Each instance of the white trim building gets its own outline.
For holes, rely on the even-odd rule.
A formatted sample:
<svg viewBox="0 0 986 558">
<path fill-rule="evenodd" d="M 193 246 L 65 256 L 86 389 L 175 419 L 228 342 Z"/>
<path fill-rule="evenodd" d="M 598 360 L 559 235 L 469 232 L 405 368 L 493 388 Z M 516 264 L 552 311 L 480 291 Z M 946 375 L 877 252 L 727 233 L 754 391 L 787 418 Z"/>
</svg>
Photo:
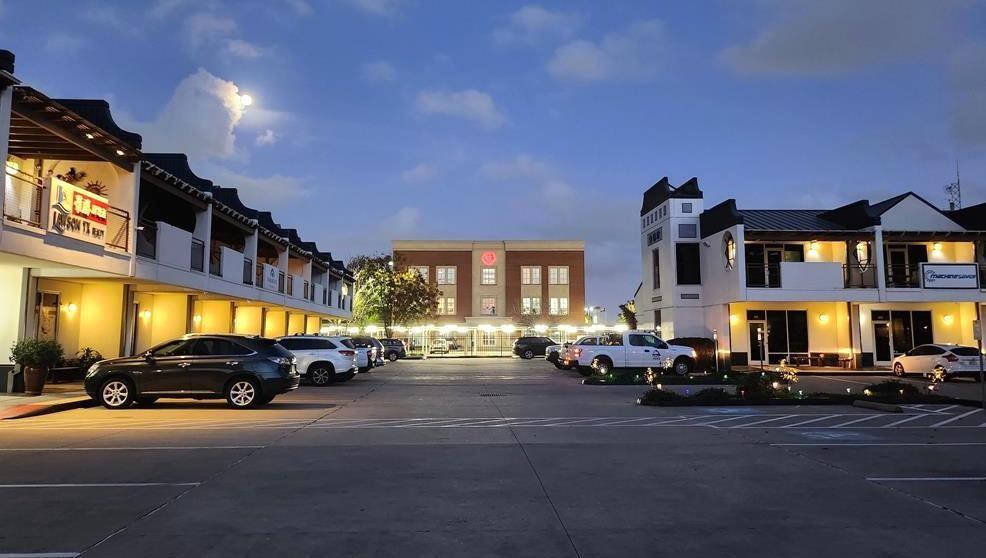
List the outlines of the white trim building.
<svg viewBox="0 0 986 558">
<path fill-rule="evenodd" d="M 664 178 L 645 193 L 641 214 L 642 282 L 635 299 L 640 326 L 658 328 L 664 337 L 717 337 L 720 353 L 735 365 L 779 362 L 782 358 L 800 364 L 861 367 L 888 366 L 893 357 L 921 343 L 942 342 L 974 345 L 972 325 L 982 315 L 986 292 L 986 203 L 955 211 L 942 211 L 910 191 L 875 204 L 864 200 L 833 209 L 778 210 L 738 209 L 732 198 L 706 210 L 696 178 L 675 189 Z"/>
</svg>

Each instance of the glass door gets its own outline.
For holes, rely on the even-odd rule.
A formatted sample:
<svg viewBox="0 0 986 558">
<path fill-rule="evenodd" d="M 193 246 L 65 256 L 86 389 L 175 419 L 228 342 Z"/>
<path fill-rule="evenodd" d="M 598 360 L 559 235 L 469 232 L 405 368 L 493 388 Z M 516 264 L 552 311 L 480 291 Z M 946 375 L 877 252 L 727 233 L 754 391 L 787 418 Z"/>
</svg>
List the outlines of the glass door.
<svg viewBox="0 0 986 558">
<path fill-rule="evenodd" d="M 875 364 L 889 365 L 892 359 L 892 343 L 890 326 L 888 322 L 874 322 L 873 326 L 874 330 Z"/>
<path fill-rule="evenodd" d="M 766 361 L 767 344 L 766 321 L 748 321 L 749 335 L 749 366 L 759 365 L 760 361 Z"/>
<path fill-rule="evenodd" d="M 55 340 L 57 337 L 58 321 L 58 312 L 60 304 L 60 294 L 51 292 L 37 292 L 35 316 L 36 326 L 35 338 L 41 340 Z"/>
</svg>

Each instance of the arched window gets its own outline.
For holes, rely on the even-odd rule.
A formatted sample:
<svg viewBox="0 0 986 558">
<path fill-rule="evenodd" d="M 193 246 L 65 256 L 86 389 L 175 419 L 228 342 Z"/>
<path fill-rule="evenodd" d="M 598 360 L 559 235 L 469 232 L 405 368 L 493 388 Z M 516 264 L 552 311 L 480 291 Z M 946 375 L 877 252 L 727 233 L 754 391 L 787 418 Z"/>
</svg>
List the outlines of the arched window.
<svg viewBox="0 0 986 558">
<path fill-rule="evenodd" d="M 735 265 L 736 253 L 736 243 L 731 233 L 726 232 L 723 237 L 723 252 L 725 268 L 728 271 L 733 269 Z"/>
</svg>

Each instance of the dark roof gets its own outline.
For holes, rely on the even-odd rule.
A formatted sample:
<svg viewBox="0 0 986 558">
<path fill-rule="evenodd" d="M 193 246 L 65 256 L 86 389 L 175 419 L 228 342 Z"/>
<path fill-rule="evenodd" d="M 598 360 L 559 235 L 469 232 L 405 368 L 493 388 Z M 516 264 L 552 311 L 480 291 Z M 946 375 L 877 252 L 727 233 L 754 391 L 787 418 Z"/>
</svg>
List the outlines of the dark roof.
<svg viewBox="0 0 986 558">
<path fill-rule="evenodd" d="M 212 193 L 214 186 L 212 181 L 199 177 L 190 169 L 188 161 L 187 155 L 180 153 L 143 153 L 144 160 L 185 182 L 191 186 L 203 191 Z"/>
<path fill-rule="evenodd" d="M 986 203 L 979 204 L 956 210 L 945 211 L 946 215 L 968 230 L 981 231 L 986 229 Z"/>
<path fill-rule="evenodd" d="M 52 99 L 57 103 L 74 112 L 111 134 L 137 151 L 141 150 L 142 138 L 139 134 L 124 130 L 118 126 L 112 117 L 108 101 L 98 99 Z"/>
<path fill-rule="evenodd" d="M 0 71 L 6 72 L 10 74 L 14 74 L 15 61 L 15 57 L 14 53 L 8 50 L 0 49 Z"/>
<path fill-rule="evenodd" d="M 644 194 L 640 215 L 645 215 L 663 203 L 670 198 L 700 199 L 704 196 L 698 186 L 698 179 L 694 177 L 687 181 L 677 188 L 671 186 L 667 177 L 664 177 L 648 189 Z"/>
<path fill-rule="evenodd" d="M 907 192 L 902 194 L 889 198 L 881 202 L 879 202 L 870 206 L 873 212 L 877 215 L 881 215 L 893 207 L 901 201 L 911 195 L 916 195 L 911 192 Z"/>
<path fill-rule="evenodd" d="M 746 230 L 779 231 L 834 231 L 857 230 L 853 227 L 849 227 L 820 217 L 827 211 L 820 210 L 781 209 L 783 210 L 739 210 Z"/>
<path fill-rule="evenodd" d="M 249 219 L 257 219 L 257 215 L 258 211 L 244 205 L 239 198 L 237 189 L 233 188 L 219 187 L 215 187 L 214 192 L 215 199 L 224 205 L 247 217 Z"/>
</svg>

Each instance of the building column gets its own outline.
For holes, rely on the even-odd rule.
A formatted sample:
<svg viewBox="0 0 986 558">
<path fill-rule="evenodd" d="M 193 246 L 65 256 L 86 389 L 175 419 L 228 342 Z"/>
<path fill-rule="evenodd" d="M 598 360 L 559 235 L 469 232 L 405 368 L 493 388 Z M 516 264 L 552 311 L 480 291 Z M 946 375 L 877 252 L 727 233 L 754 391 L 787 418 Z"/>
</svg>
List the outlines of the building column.
<svg viewBox="0 0 986 558">
<path fill-rule="evenodd" d="M 879 225 L 874 228 L 873 253 L 870 259 L 875 267 L 875 271 L 878 294 L 878 300 L 882 302 L 886 300 L 886 264 L 884 260 L 884 243 L 882 233 L 882 229 Z"/>
</svg>

